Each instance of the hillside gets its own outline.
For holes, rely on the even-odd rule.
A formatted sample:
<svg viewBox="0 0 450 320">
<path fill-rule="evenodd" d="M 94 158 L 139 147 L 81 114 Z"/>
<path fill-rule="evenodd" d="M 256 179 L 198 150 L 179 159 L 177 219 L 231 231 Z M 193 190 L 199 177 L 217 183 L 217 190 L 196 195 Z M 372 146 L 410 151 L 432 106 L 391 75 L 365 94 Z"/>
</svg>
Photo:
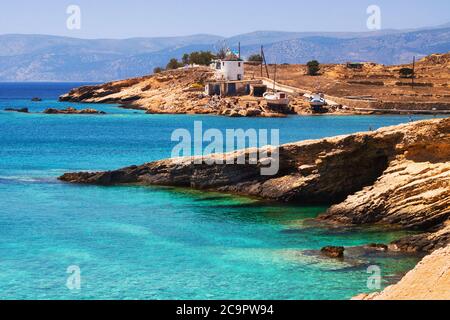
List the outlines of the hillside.
<svg viewBox="0 0 450 320">
<path fill-rule="evenodd" d="M 417 61 L 415 87 L 411 88 L 411 79 L 404 79 L 400 77 L 399 71 L 403 68 L 411 68 L 413 64 L 388 66 L 371 63 L 363 63 L 361 69 L 348 68 L 345 64 L 327 64 L 321 65 L 320 75 L 312 77 L 307 75 L 307 67 L 303 65 L 278 65 L 277 70 L 277 81 L 283 84 L 313 91 L 323 92 L 331 96 L 341 97 L 354 96 L 363 96 L 386 102 L 417 102 L 450 103 L 450 53 L 445 54 L 434 54 Z M 247 75 L 256 77 L 261 75 L 260 67 L 248 65 L 246 69 Z M 269 66 L 269 75 L 273 77 L 275 66 Z"/>
<path fill-rule="evenodd" d="M 260 31 L 227 38 L 211 35 L 198 35 L 183 37 L 151 38 L 135 38 L 122 40 L 104 39 L 90 40 L 40 35 L 0 35 L 0 81 L 96 81 L 101 82 L 146 75 L 158 66 L 164 66 L 171 57 L 180 58 L 184 53 L 199 50 L 208 50 L 215 51 L 224 44 L 234 47 L 241 41 L 243 55 L 248 56 L 260 50 L 260 46 L 264 44 L 269 62 L 286 63 L 304 63 L 312 59 L 317 59 L 324 63 L 339 63 L 349 61 L 371 61 L 390 65 L 410 62 L 413 55 L 420 57 L 435 53 L 444 53 L 450 51 L 450 26 L 444 26 L 437 28 L 430 28 L 415 30 L 385 30 L 377 32 L 361 32 L 357 33 L 339 32 L 288 32 Z"/>
</svg>

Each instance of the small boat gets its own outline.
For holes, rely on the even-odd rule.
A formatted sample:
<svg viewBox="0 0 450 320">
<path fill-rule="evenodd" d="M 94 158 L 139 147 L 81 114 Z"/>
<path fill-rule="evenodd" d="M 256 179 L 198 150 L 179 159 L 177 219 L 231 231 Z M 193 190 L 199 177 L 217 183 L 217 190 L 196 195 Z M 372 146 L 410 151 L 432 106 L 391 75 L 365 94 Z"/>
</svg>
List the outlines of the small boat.
<svg viewBox="0 0 450 320">
<path fill-rule="evenodd" d="M 288 106 L 290 102 L 290 101 L 286 93 L 282 92 L 273 92 L 275 93 L 265 92 L 263 96 L 264 98 L 267 102 L 269 106 Z"/>
<path fill-rule="evenodd" d="M 266 100 L 269 107 L 288 107 L 290 102 L 287 93 L 283 92 L 279 92 L 276 90 L 277 70 L 277 64 L 275 64 L 275 69 L 273 83 L 273 92 L 265 92 L 263 96 L 265 100 Z"/>
<path fill-rule="evenodd" d="M 312 107 L 322 107 L 326 105 L 327 103 L 325 99 L 323 94 L 315 93 L 317 94 L 313 94 L 309 99 L 309 102 Z"/>
</svg>

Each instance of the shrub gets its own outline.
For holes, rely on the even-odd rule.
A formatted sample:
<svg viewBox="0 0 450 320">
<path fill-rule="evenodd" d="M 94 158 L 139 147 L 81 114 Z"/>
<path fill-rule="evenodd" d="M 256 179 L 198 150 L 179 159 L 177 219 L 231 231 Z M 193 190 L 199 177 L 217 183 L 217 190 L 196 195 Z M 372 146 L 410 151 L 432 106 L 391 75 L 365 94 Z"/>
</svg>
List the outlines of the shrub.
<svg viewBox="0 0 450 320">
<path fill-rule="evenodd" d="M 160 73 L 165 70 L 162 69 L 164 68 L 159 67 L 155 67 L 157 68 L 154 68 L 153 73 L 156 74 Z"/>
<path fill-rule="evenodd" d="M 185 65 L 186 65 L 190 64 L 189 53 L 188 55 L 187 53 L 183 55 L 182 59 L 182 63 Z"/>
<path fill-rule="evenodd" d="M 183 65 L 179 63 L 177 59 L 173 58 L 174 59 L 171 59 L 167 65 L 166 69 L 169 70 L 177 69 Z"/>
<path fill-rule="evenodd" d="M 307 63 L 308 73 L 308 75 L 312 76 L 316 76 L 318 73 L 320 69 L 320 65 L 318 61 L 316 60 L 312 60 Z"/>
<path fill-rule="evenodd" d="M 250 55 L 248 59 L 249 62 L 261 62 L 263 61 L 263 57 L 259 54 L 252 54 L 254 55 Z"/>
<path fill-rule="evenodd" d="M 203 65 L 207 66 L 211 64 L 212 60 L 215 58 L 214 54 L 209 51 L 196 51 L 194 52 L 189 53 L 191 54 L 186 53 L 183 55 L 182 60 L 182 66 L 187 65 L 194 64 L 199 65 Z M 175 61 L 170 61 L 172 62 L 172 66 L 175 66 Z"/>
<path fill-rule="evenodd" d="M 200 91 L 204 90 L 205 86 L 203 84 L 199 83 L 195 83 L 191 85 L 190 88 L 190 89 L 198 91 Z"/>
<path fill-rule="evenodd" d="M 206 65 L 206 66 L 210 65 L 213 59 L 214 59 L 214 55 L 209 51 L 198 51 L 190 53 L 189 58 L 189 64 Z"/>
</svg>

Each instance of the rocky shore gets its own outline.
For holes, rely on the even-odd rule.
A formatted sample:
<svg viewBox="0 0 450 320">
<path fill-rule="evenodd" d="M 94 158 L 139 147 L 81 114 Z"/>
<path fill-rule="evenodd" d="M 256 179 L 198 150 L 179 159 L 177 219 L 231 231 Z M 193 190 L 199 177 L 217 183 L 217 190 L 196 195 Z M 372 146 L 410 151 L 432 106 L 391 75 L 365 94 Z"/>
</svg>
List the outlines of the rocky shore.
<svg viewBox="0 0 450 320">
<path fill-rule="evenodd" d="M 210 97 L 204 94 L 205 87 L 204 83 L 215 75 L 210 68 L 202 67 L 192 68 L 166 71 L 155 75 L 113 82 L 95 86 L 88 86 L 77 88 L 60 97 L 60 101 L 69 102 L 98 103 L 117 103 L 126 108 L 144 110 L 149 114 L 209 114 L 233 117 L 281 117 L 286 115 L 269 109 L 264 99 L 251 96 L 221 97 Z"/>
<path fill-rule="evenodd" d="M 276 176 L 261 176 L 260 169 L 266 165 L 262 160 L 256 164 L 234 165 L 207 165 L 207 160 L 219 155 L 203 157 L 203 164 L 194 164 L 194 158 L 169 159 L 107 172 L 87 173 L 67 173 L 59 179 L 71 183 L 105 185 L 130 184 L 174 186 L 226 192 L 276 201 L 310 204 L 332 205 L 329 210 L 318 218 L 320 222 L 341 225 L 378 225 L 406 230 L 414 230 L 418 233 L 379 248 L 384 250 L 431 253 L 450 244 L 450 118 L 418 122 L 385 128 L 376 131 L 283 145 L 279 148 L 280 170 Z M 251 150 L 243 150 L 224 155 L 225 159 L 236 159 L 244 154 L 248 156 Z M 339 257 L 342 250 L 329 250 L 325 252 Z"/>
<path fill-rule="evenodd" d="M 74 89 L 68 93 L 60 97 L 60 101 L 67 102 L 98 103 L 114 103 L 130 109 L 144 110 L 149 114 L 207 114 L 231 117 L 284 117 L 290 114 L 311 115 L 313 112 L 309 104 L 302 95 L 290 94 L 291 102 L 289 110 L 285 111 L 274 109 L 268 106 L 264 98 L 246 95 L 224 97 L 214 96 L 210 97 L 205 94 L 205 83 L 214 77 L 214 72 L 208 67 L 195 67 L 183 69 L 165 71 L 159 74 L 107 83 L 95 86 L 86 86 Z M 326 108 L 327 112 L 335 114 L 371 114 L 366 112 L 337 108 L 331 106 Z"/>
</svg>

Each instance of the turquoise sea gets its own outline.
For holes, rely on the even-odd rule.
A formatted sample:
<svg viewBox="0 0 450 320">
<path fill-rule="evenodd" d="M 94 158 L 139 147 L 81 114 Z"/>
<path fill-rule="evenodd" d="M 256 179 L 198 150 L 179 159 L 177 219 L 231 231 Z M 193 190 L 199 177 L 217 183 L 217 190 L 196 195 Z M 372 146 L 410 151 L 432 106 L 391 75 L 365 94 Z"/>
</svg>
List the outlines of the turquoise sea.
<svg viewBox="0 0 450 320">
<path fill-rule="evenodd" d="M 204 193 L 185 189 L 128 186 L 106 187 L 69 185 L 58 182 L 56 178 L 65 172 L 112 169 L 169 157 L 174 144 L 170 140 L 172 130 L 179 128 L 193 129 L 193 121 L 202 120 L 205 127 L 224 129 L 243 128 L 280 129 L 281 143 L 351 133 L 410 121 L 409 116 L 293 117 L 285 119 L 234 119 L 211 116 L 184 116 L 150 115 L 109 105 L 92 106 L 56 102 L 57 96 L 81 84 L 55 83 L 3 84 L 0 89 L 0 299 L 347 299 L 361 292 L 367 292 L 368 266 L 376 265 L 381 267 L 384 287 L 415 265 L 419 258 L 414 256 L 364 256 L 342 261 L 325 259 L 310 251 L 329 245 L 355 246 L 375 242 L 387 243 L 406 234 L 398 232 L 388 232 L 374 228 L 332 229 L 313 224 L 308 220 L 325 211 L 325 207 L 292 206 L 261 202 L 257 200 L 217 193 Z M 29 107 L 34 113 L 49 107 L 63 108 L 67 106 L 90 107 L 106 111 L 108 115 L 96 116 L 24 114 L 4 112 L 5 107 Z M 81 289 L 71 290 L 66 286 L 68 266 L 78 266 L 81 271 Z M 30 102 L 31 97 L 42 97 L 44 102 Z M 414 116 L 414 120 L 425 118 Z"/>
</svg>

